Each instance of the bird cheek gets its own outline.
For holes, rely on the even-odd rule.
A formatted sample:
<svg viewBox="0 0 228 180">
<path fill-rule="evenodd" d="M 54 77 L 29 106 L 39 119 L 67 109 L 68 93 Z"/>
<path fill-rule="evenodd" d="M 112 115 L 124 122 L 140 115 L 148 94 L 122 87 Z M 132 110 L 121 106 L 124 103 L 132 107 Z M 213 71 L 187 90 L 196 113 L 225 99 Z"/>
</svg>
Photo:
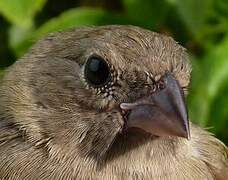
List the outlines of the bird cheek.
<svg viewBox="0 0 228 180">
<path fill-rule="evenodd" d="M 81 129 L 78 128 L 79 136 L 81 138 L 79 141 L 79 151 L 80 149 L 82 155 L 84 156 L 96 158 L 100 159 L 109 149 L 113 143 L 117 136 L 121 131 L 123 127 L 123 122 L 121 114 L 116 110 L 115 110 L 110 111 L 97 112 L 94 114 L 90 114 L 89 118 L 84 119 L 83 124 L 80 125 Z"/>
<path fill-rule="evenodd" d="M 124 119 L 122 115 L 118 110 L 113 110 L 115 111 L 112 111 L 108 113 L 106 114 L 108 114 L 107 119 L 109 122 L 111 119 L 114 128 L 118 130 L 119 131 L 121 131 L 123 129 L 125 122 L 124 124 Z"/>
</svg>

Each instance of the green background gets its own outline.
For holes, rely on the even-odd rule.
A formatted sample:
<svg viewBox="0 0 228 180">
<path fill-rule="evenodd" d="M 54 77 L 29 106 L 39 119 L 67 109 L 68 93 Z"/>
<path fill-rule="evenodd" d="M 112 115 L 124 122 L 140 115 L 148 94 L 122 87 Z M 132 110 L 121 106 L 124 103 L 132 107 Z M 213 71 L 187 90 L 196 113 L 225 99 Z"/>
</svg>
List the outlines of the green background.
<svg viewBox="0 0 228 180">
<path fill-rule="evenodd" d="M 193 66 L 192 80 L 188 100 L 189 112 L 191 120 L 207 128 L 228 145 L 228 42 L 228 0 L 108 0 L 15 0 L 0 0 L 0 76 L 2 76 L 6 67 L 10 65 L 24 54 L 33 43 L 50 32 L 63 30 L 67 28 L 88 25 L 123 24 L 131 24 L 136 25 L 172 36 L 176 40 L 182 45 L 188 49 Z"/>
</svg>

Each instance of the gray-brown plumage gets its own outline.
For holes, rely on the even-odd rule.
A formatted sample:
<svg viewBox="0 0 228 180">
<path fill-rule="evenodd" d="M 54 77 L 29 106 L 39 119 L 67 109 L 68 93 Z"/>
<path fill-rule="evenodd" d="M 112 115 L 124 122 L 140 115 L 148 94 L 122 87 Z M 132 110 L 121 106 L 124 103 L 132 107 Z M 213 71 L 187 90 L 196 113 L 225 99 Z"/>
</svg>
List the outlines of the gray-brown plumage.
<svg viewBox="0 0 228 180">
<path fill-rule="evenodd" d="M 51 35 L 40 41 L 21 59 L 9 68 L 0 86 L 0 179 L 25 180 L 56 180 L 85 179 L 114 180 L 127 179 L 196 180 L 209 179 L 224 180 L 228 179 L 227 150 L 224 144 L 207 132 L 193 124 L 189 125 L 182 92 L 186 92 L 189 84 L 191 68 L 185 50 L 171 38 L 133 26 L 105 26 L 81 28 Z"/>
</svg>

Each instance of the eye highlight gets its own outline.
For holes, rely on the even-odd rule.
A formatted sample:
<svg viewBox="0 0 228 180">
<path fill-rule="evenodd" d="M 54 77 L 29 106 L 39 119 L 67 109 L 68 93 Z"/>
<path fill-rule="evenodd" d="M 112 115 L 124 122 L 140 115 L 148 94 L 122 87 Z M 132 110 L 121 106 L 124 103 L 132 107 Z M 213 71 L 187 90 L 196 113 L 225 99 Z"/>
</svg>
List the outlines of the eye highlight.
<svg viewBox="0 0 228 180">
<path fill-rule="evenodd" d="M 85 77 L 89 84 L 96 87 L 99 87 L 104 85 L 109 81 L 110 77 L 110 70 L 108 65 L 105 60 L 100 57 L 96 56 L 91 56 L 87 61 L 85 65 Z"/>
</svg>

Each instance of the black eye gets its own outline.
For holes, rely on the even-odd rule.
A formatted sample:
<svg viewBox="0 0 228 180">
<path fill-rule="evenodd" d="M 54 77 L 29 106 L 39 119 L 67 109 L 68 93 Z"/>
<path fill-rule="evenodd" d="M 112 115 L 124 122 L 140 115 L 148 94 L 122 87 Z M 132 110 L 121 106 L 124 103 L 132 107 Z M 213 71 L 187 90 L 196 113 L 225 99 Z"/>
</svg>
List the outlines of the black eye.
<svg viewBox="0 0 228 180">
<path fill-rule="evenodd" d="M 87 61 L 85 67 L 85 77 L 91 85 L 99 86 L 103 85 L 109 80 L 110 76 L 110 72 L 108 64 L 100 57 L 90 57 Z"/>
</svg>

